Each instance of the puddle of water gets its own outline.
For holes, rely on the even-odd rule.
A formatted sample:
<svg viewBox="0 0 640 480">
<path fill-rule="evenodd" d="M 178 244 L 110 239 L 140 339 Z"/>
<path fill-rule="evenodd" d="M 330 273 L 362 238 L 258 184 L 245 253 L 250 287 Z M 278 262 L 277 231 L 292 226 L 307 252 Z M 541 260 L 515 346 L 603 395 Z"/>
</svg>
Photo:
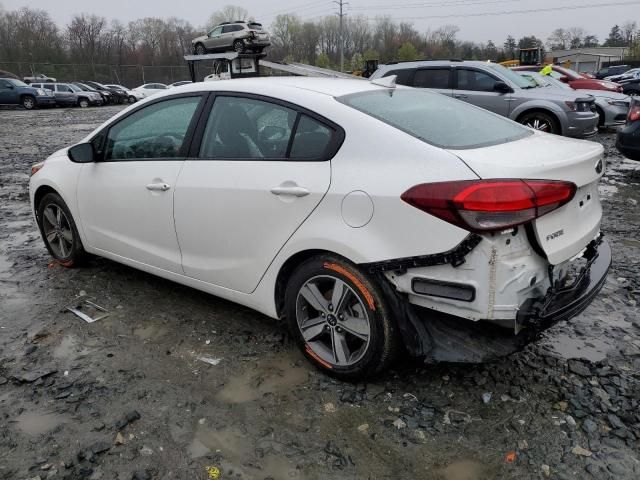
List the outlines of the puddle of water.
<svg viewBox="0 0 640 480">
<path fill-rule="evenodd" d="M 628 246 L 633 247 L 640 248 L 640 241 L 632 239 L 625 238 L 621 240 L 623 244 Z"/>
<path fill-rule="evenodd" d="M 470 460 L 461 460 L 450 464 L 439 471 L 441 480 L 480 480 L 486 477 L 486 470 L 483 464 Z"/>
<path fill-rule="evenodd" d="M 147 325 L 147 326 L 135 328 L 133 332 L 135 336 L 136 336 L 143 340 L 156 340 L 162 337 L 166 332 L 166 328 L 161 326 L 155 325 Z"/>
<path fill-rule="evenodd" d="M 292 365 L 292 357 L 281 357 L 266 362 L 248 370 L 243 374 L 229 379 L 216 397 L 219 400 L 230 403 L 242 403 L 257 400 L 267 393 L 275 393 L 288 391 L 294 387 L 304 383 L 308 380 L 308 372 L 306 368 Z"/>
<path fill-rule="evenodd" d="M 88 349 L 78 346 L 79 342 L 77 338 L 71 335 L 65 335 L 62 339 L 59 345 L 56 346 L 53 350 L 53 356 L 58 359 L 65 359 L 76 358 L 80 356 L 84 355 L 88 353 Z"/>
<path fill-rule="evenodd" d="M 18 430 L 28 435 L 34 436 L 43 434 L 48 432 L 67 421 L 62 415 L 53 413 L 33 412 L 25 412 L 18 416 L 15 421 Z"/>
<path fill-rule="evenodd" d="M 299 479 L 303 479 L 302 473 L 295 468 L 295 463 L 289 461 L 283 457 L 268 455 L 261 459 L 256 459 L 254 446 L 239 429 L 232 427 L 216 430 L 198 427 L 195 437 L 188 448 L 188 452 L 192 459 L 199 458 L 213 452 L 220 453 L 223 458 L 220 465 L 223 474 L 231 469 L 238 478 L 254 478 Z"/>
<path fill-rule="evenodd" d="M 604 359 L 611 348 L 611 346 L 601 339 L 593 337 L 587 338 L 579 338 L 571 337 L 567 334 L 561 333 L 549 338 L 545 343 L 553 352 L 562 357 L 568 359 L 584 358 L 592 362 L 596 362 Z"/>
</svg>

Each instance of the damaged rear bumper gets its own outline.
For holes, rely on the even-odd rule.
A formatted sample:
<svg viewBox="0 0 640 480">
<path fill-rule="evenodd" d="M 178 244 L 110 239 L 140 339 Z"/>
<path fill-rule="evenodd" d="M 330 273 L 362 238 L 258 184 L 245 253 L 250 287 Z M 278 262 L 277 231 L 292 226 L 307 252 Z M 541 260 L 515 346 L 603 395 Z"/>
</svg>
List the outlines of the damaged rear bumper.
<svg viewBox="0 0 640 480">
<path fill-rule="evenodd" d="M 526 301 L 520 309 L 517 315 L 517 322 L 518 328 L 533 328 L 538 330 L 546 328 L 554 323 L 572 318 L 582 312 L 588 306 L 604 285 L 612 260 L 611 249 L 607 241 L 601 236 L 588 245 L 583 255 L 587 262 L 572 284 L 561 288 L 550 287 L 546 295 L 542 298 L 533 298 Z"/>
<path fill-rule="evenodd" d="M 406 295 L 399 293 L 380 272 L 377 279 L 385 292 L 395 316 L 407 350 L 413 355 L 422 357 L 432 362 L 473 363 L 487 362 L 517 352 L 536 339 L 542 331 L 563 320 L 567 320 L 579 314 L 588 306 L 604 285 L 611 262 L 611 248 L 601 235 L 586 247 L 582 257 L 587 261 L 572 284 L 561 287 L 549 287 L 545 295 L 526 300 L 518 310 L 515 329 L 501 327 L 487 320 L 474 321 L 414 305 L 408 301 Z"/>
</svg>

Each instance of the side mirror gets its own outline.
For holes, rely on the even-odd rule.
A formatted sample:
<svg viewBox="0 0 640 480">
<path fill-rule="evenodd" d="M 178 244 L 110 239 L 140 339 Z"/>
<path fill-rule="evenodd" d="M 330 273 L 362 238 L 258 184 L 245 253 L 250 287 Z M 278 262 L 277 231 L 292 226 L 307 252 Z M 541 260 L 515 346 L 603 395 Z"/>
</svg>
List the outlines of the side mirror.
<svg viewBox="0 0 640 480">
<path fill-rule="evenodd" d="M 95 154 L 93 145 L 90 143 L 82 143 L 76 145 L 72 147 L 68 150 L 68 155 L 71 160 L 76 163 L 91 163 L 95 161 Z"/>
<path fill-rule="evenodd" d="M 510 86 L 503 82 L 496 82 L 493 87 L 494 91 L 496 91 L 500 93 L 512 93 L 513 90 Z"/>
</svg>

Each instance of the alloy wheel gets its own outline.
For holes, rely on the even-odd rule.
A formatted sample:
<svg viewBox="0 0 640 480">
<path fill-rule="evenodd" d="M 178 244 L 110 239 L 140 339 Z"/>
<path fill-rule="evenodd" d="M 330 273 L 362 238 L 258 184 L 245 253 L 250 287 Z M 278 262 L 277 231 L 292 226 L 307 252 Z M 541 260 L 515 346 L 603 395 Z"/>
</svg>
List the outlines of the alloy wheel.
<svg viewBox="0 0 640 480">
<path fill-rule="evenodd" d="M 546 121 L 542 119 L 538 118 L 532 118 L 525 123 L 525 126 L 527 126 L 536 130 L 547 132 L 551 132 L 551 125 Z"/>
<path fill-rule="evenodd" d="M 204 55 L 206 53 L 203 45 L 198 45 L 196 48 L 196 54 L 199 55 Z"/>
<path fill-rule="evenodd" d="M 367 351 L 371 334 L 371 325 L 364 303 L 349 285 L 341 279 L 327 275 L 312 277 L 303 284 L 298 293 L 296 303 L 296 316 L 298 327 L 308 347 L 325 362 L 342 367 L 352 365 L 360 360 Z"/>
<path fill-rule="evenodd" d="M 67 258 L 71 255 L 73 247 L 73 234 L 69 220 L 62 209 L 57 204 L 48 204 L 43 211 L 43 216 L 42 225 L 45 238 L 51 249 L 59 259 L 63 259 Z"/>
<path fill-rule="evenodd" d="M 240 40 L 236 40 L 233 45 L 234 49 L 237 53 L 243 53 L 244 49 L 244 45 L 242 41 Z"/>
<path fill-rule="evenodd" d="M 33 99 L 29 97 L 28 97 L 23 100 L 23 106 L 27 109 L 31 109 L 34 107 L 35 103 Z"/>
</svg>

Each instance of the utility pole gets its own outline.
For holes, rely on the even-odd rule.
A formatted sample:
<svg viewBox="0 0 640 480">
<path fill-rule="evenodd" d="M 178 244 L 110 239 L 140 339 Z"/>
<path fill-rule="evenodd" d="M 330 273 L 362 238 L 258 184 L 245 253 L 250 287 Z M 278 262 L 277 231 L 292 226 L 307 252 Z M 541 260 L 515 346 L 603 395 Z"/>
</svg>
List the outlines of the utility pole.
<svg viewBox="0 0 640 480">
<path fill-rule="evenodd" d="M 347 14 L 343 12 L 343 7 L 349 3 L 342 0 L 335 0 L 332 2 L 339 6 L 339 11 L 338 15 L 340 20 L 339 32 L 340 40 L 340 71 L 343 72 L 344 70 L 344 44 L 343 25 L 344 27 L 343 17 Z"/>
</svg>

